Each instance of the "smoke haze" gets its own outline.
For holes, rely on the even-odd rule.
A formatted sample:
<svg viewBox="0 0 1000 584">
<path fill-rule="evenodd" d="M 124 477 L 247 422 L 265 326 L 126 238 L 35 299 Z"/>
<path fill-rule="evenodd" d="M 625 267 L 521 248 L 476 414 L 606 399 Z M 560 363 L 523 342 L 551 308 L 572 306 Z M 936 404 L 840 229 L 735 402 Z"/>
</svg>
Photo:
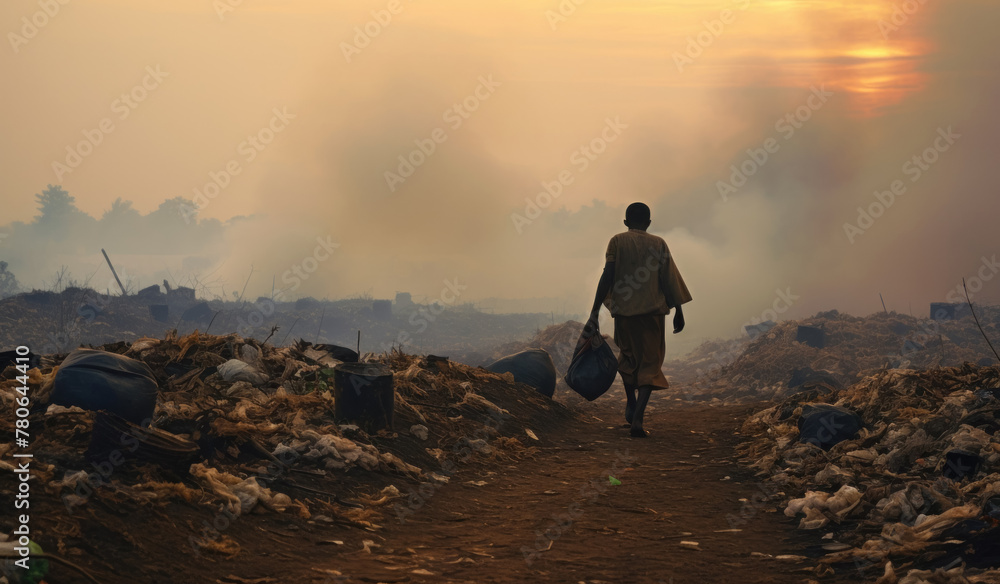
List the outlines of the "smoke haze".
<svg viewBox="0 0 1000 584">
<path fill-rule="evenodd" d="M 9 34 L 0 61 L 7 85 L 0 119 L 4 209 L 0 255 L 25 287 L 42 287 L 61 265 L 99 289 L 111 288 L 101 247 L 137 285 L 197 281 L 213 294 L 231 296 L 250 277 L 246 296 L 269 295 L 273 285 L 295 297 L 391 296 L 403 290 L 433 301 L 450 280 L 463 285 L 461 301 L 582 314 L 590 307 L 608 239 L 620 230 L 626 204 L 644 200 L 653 210 L 652 232 L 665 237 L 694 296 L 680 348 L 706 337 L 733 336 L 753 318 L 797 318 L 832 308 L 861 315 L 881 310 L 880 292 L 891 310 L 924 315 L 929 302 L 943 300 L 964 278 L 993 272 L 999 199 L 993 177 L 1000 130 L 1000 51 L 992 27 L 1000 18 L 1000 5 L 979 0 L 936 3 L 830 0 L 798 4 L 774 0 L 584 3 L 532 0 L 492 3 L 437 1 L 289 2 L 127 2 L 115 0 L 58 3 L 58 11 L 28 39 L 24 27 L 47 2 L 13 1 L 0 6 L 0 29 Z M 74 196 L 78 214 L 41 216 L 34 198 L 52 184 Z M 985 278 L 977 301 L 997 301 L 1000 287 Z"/>
</svg>

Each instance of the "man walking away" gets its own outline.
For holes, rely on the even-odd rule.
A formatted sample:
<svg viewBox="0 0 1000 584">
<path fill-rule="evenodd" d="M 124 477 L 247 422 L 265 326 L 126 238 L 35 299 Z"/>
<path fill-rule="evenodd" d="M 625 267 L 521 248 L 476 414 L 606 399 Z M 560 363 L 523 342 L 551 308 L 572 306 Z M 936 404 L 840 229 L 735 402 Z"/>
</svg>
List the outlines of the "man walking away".
<svg viewBox="0 0 1000 584">
<path fill-rule="evenodd" d="M 585 339 L 596 333 L 600 307 L 603 302 L 614 319 L 614 339 L 620 350 L 619 369 L 627 395 L 626 420 L 631 426 L 631 437 L 648 437 L 643 427 L 643 419 L 652 391 L 669 387 L 662 370 L 665 354 L 665 316 L 674 308 L 674 334 L 680 333 L 685 327 L 682 305 L 693 300 L 663 239 L 646 231 L 650 224 L 650 208 L 641 202 L 627 206 L 625 222 L 629 231 L 615 235 L 610 241 L 606 253 L 606 264 L 600 280 L 590 318 L 584 331 Z"/>
</svg>

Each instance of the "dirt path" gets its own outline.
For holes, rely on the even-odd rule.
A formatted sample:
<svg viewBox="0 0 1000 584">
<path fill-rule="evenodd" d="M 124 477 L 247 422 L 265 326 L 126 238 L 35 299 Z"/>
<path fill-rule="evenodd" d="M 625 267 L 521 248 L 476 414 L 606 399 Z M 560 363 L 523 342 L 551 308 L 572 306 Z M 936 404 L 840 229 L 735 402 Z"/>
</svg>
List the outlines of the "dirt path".
<svg viewBox="0 0 1000 584">
<path fill-rule="evenodd" d="M 656 402 L 646 419 L 653 439 L 631 440 L 620 424 L 619 404 L 612 398 L 584 404 L 585 419 L 550 432 L 538 429 L 540 450 L 533 458 L 494 471 L 463 469 L 447 485 L 440 488 L 402 524 L 393 518 L 370 553 L 337 545 L 343 552 L 316 562 L 313 568 L 338 570 L 344 576 L 328 578 L 327 582 L 615 582 L 685 583 L 692 582 L 790 583 L 810 580 L 809 562 L 768 559 L 750 554 L 805 555 L 820 535 L 804 538 L 784 516 L 765 500 L 767 495 L 748 474 L 737 471 L 732 451 L 739 438 L 734 433 L 747 408 L 716 408 Z M 698 550 L 685 549 L 681 541 L 698 541 Z M 609 473 L 621 481 L 621 485 L 610 485 Z"/>
<path fill-rule="evenodd" d="M 816 556 L 821 533 L 799 533 L 768 498 L 769 492 L 735 464 L 733 448 L 741 438 L 734 434 L 750 408 L 700 406 L 654 398 L 646 423 L 654 437 L 644 440 L 631 439 L 621 425 L 624 405 L 619 392 L 592 403 L 572 403 L 579 416 L 536 410 L 527 425 L 537 434 L 537 453 L 511 464 L 482 457 L 458 466 L 449 483 L 435 488 L 423 485 L 423 497 L 397 501 L 407 517 L 401 524 L 391 506 L 383 508 L 382 529 L 368 530 L 325 521 L 316 514 L 307 519 L 288 513 L 259 512 L 215 527 L 240 545 L 237 556 L 192 553 L 191 539 L 219 517 L 207 514 L 203 505 L 174 502 L 163 508 L 137 504 L 104 491 L 79 512 L 78 523 L 53 520 L 45 524 L 45 544 L 90 570 L 101 583 L 203 584 L 512 583 L 518 582 L 687 584 L 692 583 L 804 583 L 812 578 L 811 561 L 777 560 L 778 555 Z M 404 492 L 419 489 L 395 474 L 384 474 L 352 484 L 345 475 L 318 486 L 351 497 L 391 483 Z M 78 584 L 86 580 L 61 566 L 52 572 L 50 584 Z M 57 517 L 58 499 L 43 497 L 33 509 L 39 518 Z M 821 582 L 863 582 L 855 572 Z M 65 540 L 65 546 L 51 543 L 56 532 Z M 696 550 L 684 548 L 683 541 L 697 542 Z M 622 484 L 610 485 L 609 474 Z"/>
</svg>

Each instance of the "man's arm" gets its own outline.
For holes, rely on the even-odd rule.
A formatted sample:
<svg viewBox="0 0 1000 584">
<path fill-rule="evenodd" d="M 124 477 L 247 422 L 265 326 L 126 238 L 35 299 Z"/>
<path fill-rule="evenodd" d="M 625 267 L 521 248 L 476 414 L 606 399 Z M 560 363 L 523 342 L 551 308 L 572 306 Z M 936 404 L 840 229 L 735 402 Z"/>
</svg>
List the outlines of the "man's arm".
<svg viewBox="0 0 1000 584">
<path fill-rule="evenodd" d="M 666 262 L 660 266 L 659 288 L 661 292 L 667 300 L 668 307 L 675 310 L 673 321 L 674 327 L 674 335 L 682 332 L 685 326 L 685 320 L 681 302 L 677 302 L 670 288 L 669 279 L 669 271 L 671 259 L 669 253 L 670 252 L 666 252 Z M 672 304 L 676 304 L 676 306 L 669 306 Z"/>
<path fill-rule="evenodd" d="M 589 337 L 596 333 L 600 308 L 604 300 L 612 289 L 614 279 L 615 267 L 615 262 L 607 262 L 599 282 L 594 302 L 589 319 L 584 329 L 584 337 Z"/>
<path fill-rule="evenodd" d="M 674 335 L 682 332 L 685 326 L 685 320 L 683 314 L 683 310 L 681 305 L 678 305 L 675 309 L 674 320 L 673 318 L 674 328 Z"/>
</svg>

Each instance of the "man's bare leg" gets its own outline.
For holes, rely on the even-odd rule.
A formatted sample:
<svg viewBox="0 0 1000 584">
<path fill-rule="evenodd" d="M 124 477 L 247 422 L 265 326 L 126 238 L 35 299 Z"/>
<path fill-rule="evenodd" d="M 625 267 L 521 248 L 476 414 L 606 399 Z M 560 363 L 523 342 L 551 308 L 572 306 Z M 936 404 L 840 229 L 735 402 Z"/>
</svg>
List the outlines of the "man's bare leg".
<svg viewBox="0 0 1000 584">
<path fill-rule="evenodd" d="M 631 429 L 630 433 L 632 437 L 639 438 L 643 438 L 648 437 L 648 433 L 643 429 L 644 414 L 653 390 L 652 386 L 642 386 L 638 388 L 636 404 L 631 425 Z"/>
<path fill-rule="evenodd" d="M 632 424 L 637 401 L 636 394 L 636 388 L 627 386 L 625 388 L 627 401 L 625 415 L 626 422 L 630 425 Z"/>
</svg>

